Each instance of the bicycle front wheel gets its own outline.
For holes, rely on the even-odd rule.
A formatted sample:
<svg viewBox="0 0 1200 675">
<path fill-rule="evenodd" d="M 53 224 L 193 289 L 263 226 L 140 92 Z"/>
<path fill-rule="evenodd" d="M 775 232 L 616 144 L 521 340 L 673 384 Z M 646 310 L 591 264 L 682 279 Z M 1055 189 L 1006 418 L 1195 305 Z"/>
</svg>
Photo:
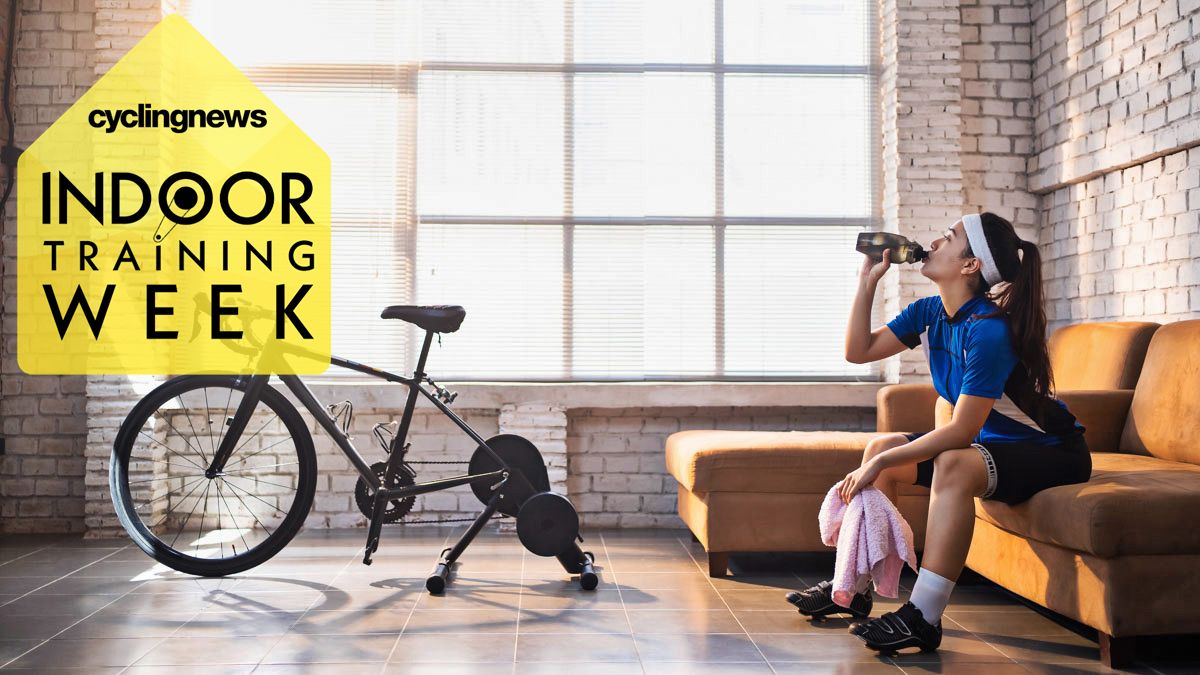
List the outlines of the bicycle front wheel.
<svg viewBox="0 0 1200 675">
<path fill-rule="evenodd" d="M 127 416 L 116 437 L 110 466 L 110 487 L 117 516 L 135 544 L 160 563 L 184 573 L 206 576 L 222 576 L 244 571 L 265 562 L 287 544 L 300 529 L 312 505 L 316 482 L 316 460 L 311 435 L 298 411 L 283 394 L 267 385 L 227 462 L 214 471 L 213 460 L 249 384 L 231 376 L 181 376 L 165 382 L 144 397 Z"/>
</svg>

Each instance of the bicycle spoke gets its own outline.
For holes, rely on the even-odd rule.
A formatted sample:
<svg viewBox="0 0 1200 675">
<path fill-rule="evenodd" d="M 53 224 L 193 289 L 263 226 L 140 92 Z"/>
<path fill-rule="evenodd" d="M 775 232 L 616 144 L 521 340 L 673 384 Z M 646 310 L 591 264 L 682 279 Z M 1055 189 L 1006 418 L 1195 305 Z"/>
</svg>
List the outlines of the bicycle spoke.
<svg viewBox="0 0 1200 675">
<path fill-rule="evenodd" d="M 250 513 L 254 519 L 264 530 L 268 532 L 268 536 L 273 536 L 273 531 L 270 530 L 245 503 L 237 493 L 242 492 L 242 490 L 225 480 L 225 485 L 235 491 L 235 496 Z M 286 513 L 281 511 L 275 506 L 246 491 L 246 495 L 266 504 L 277 512 Z M 223 480 L 221 477 L 217 480 Z"/>
<path fill-rule="evenodd" d="M 281 463 L 268 465 L 258 466 L 240 470 L 232 471 L 226 470 L 221 473 L 228 474 L 237 474 L 266 469 L 287 466 L 298 465 L 301 463 L 297 461 L 298 462 Z"/>
<path fill-rule="evenodd" d="M 163 419 L 170 428 L 187 444 L 189 449 L 195 451 L 202 456 L 204 455 L 194 448 L 190 444 L 181 432 L 179 432 L 166 416 L 164 414 Z"/>
<path fill-rule="evenodd" d="M 191 485 L 196 485 L 196 487 L 182 498 L 185 500 L 199 487 L 198 482 L 206 478 L 205 476 L 201 476 L 185 483 L 178 488 L 163 495 L 163 497 L 167 497 L 178 492 Z M 152 502 L 143 502 L 143 503 L 135 507 L 135 509 L 139 509 L 145 506 L 154 503 Z M 170 478 L 166 478 L 162 480 L 170 480 Z"/>
<path fill-rule="evenodd" d="M 248 438 L 243 441 L 231 454 L 231 456 L 243 447 L 260 432 L 272 421 L 278 418 L 278 414 L 273 414 L 271 418 L 267 420 Z M 246 458 L 243 458 L 242 462 L 249 457 L 264 451 L 260 450 L 259 452 L 253 453 Z M 234 464 L 236 467 L 237 463 Z"/>
<path fill-rule="evenodd" d="M 215 459 L 216 453 L 216 447 L 212 432 L 212 420 L 211 411 L 209 407 L 209 402 L 207 396 L 207 387 L 203 387 L 203 392 L 205 401 L 206 413 L 206 419 L 208 422 L 208 428 L 210 440 L 210 448 L 212 451 Z"/>
<path fill-rule="evenodd" d="M 220 484 L 218 481 L 217 489 L 221 502 L 225 504 L 226 509 L 230 515 L 231 519 L 234 519 L 234 515 L 220 488 Z M 235 519 L 233 525 L 238 531 L 239 535 L 245 546 L 245 552 L 250 550 L 250 546 L 246 540 L 243 531 L 242 533 L 242 528 L 239 528 Z M 237 555 L 235 549 L 233 555 Z"/>
<path fill-rule="evenodd" d="M 250 454 L 242 458 L 230 466 L 237 466 L 244 463 L 253 457 L 269 450 L 282 443 L 293 440 L 290 435 L 272 444 Z"/>
<path fill-rule="evenodd" d="M 205 475 L 202 474 L 197 477 L 188 475 L 178 476 L 180 475 L 158 477 L 154 478 L 132 481 L 126 481 L 126 485 L 131 485 L 148 482 L 167 480 L 171 480 L 177 478 L 205 478 Z"/>
<path fill-rule="evenodd" d="M 196 442 L 197 447 L 200 455 L 205 464 L 210 464 L 209 460 L 199 448 L 202 445 L 200 441 L 191 418 L 190 411 L 187 410 L 182 400 L 181 394 L 176 396 L 176 400 L 178 400 L 181 408 L 185 411 L 184 414 L 188 421 L 193 433 L 193 438 Z"/>
<path fill-rule="evenodd" d="M 187 516 L 186 516 L 170 546 L 173 550 L 175 548 L 175 544 L 185 527 L 191 516 L 199 505 L 201 500 L 199 498 Z M 211 480 L 206 487 L 202 499 L 206 500 L 211 484 Z"/>
<path fill-rule="evenodd" d="M 147 434 L 143 431 L 139 430 L 139 434 L 145 436 L 152 442 L 161 446 L 172 454 L 187 462 L 201 471 L 205 471 L 206 469 L 173 450 L 173 449 Z"/>
<path fill-rule="evenodd" d="M 260 483 L 292 490 L 297 489 L 293 486 L 280 484 L 264 480 L 260 478 L 256 477 L 232 476 L 226 476 L 226 478 L 237 478 L 243 480 L 251 480 Z"/>
</svg>

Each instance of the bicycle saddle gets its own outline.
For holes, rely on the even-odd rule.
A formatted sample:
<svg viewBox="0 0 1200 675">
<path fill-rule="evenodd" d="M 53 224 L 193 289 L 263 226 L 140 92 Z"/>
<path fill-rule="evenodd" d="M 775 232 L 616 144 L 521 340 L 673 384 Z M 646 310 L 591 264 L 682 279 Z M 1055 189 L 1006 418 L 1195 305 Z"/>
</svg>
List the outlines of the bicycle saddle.
<svg viewBox="0 0 1200 675">
<path fill-rule="evenodd" d="M 412 323 L 425 330 L 442 333 L 456 332 L 465 317 L 465 311 L 463 307 L 455 305 L 422 306 L 398 305 L 387 307 L 381 314 L 382 319 L 399 319 Z"/>
</svg>

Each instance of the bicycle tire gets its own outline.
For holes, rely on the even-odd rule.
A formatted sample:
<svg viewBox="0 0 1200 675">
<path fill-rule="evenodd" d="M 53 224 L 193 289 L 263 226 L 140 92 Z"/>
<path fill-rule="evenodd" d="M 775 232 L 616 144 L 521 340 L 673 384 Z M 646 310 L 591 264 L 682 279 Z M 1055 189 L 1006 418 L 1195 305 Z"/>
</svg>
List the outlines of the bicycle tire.
<svg viewBox="0 0 1200 675">
<path fill-rule="evenodd" d="M 110 491 L 118 519 L 135 544 L 159 563 L 183 573 L 205 577 L 226 576 L 250 569 L 270 559 L 292 540 L 302 526 L 311 508 L 315 494 L 317 473 L 316 457 L 311 434 L 298 411 L 284 395 L 270 386 L 264 388 L 259 403 L 278 416 L 294 445 L 297 461 L 296 494 L 278 526 L 254 546 L 228 557 L 206 558 L 189 555 L 168 544 L 150 529 L 138 513 L 131 488 L 129 465 L 135 441 L 150 417 L 178 395 L 182 408 L 184 394 L 200 389 L 207 395 L 209 390 L 228 390 L 245 392 L 248 381 L 241 381 L 235 376 L 211 375 L 187 375 L 173 378 L 161 384 L 141 399 L 126 417 L 115 438 L 109 472 Z M 220 527 L 220 504 L 218 504 L 218 527 Z"/>
</svg>

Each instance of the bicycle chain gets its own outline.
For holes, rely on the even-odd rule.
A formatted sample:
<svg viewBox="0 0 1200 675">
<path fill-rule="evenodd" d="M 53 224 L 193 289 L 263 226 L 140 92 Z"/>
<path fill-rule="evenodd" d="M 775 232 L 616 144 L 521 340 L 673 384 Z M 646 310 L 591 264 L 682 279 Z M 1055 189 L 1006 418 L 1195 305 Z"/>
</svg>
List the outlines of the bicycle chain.
<svg viewBox="0 0 1200 675">
<path fill-rule="evenodd" d="M 423 520 L 409 521 L 402 519 L 389 524 L 406 525 L 435 525 L 447 523 L 466 522 L 474 522 L 477 517 L 467 517 L 465 518 L 458 518 L 439 520 Z M 488 522 L 513 517 L 505 514 L 500 514 L 489 518 Z"/>
</svg>

